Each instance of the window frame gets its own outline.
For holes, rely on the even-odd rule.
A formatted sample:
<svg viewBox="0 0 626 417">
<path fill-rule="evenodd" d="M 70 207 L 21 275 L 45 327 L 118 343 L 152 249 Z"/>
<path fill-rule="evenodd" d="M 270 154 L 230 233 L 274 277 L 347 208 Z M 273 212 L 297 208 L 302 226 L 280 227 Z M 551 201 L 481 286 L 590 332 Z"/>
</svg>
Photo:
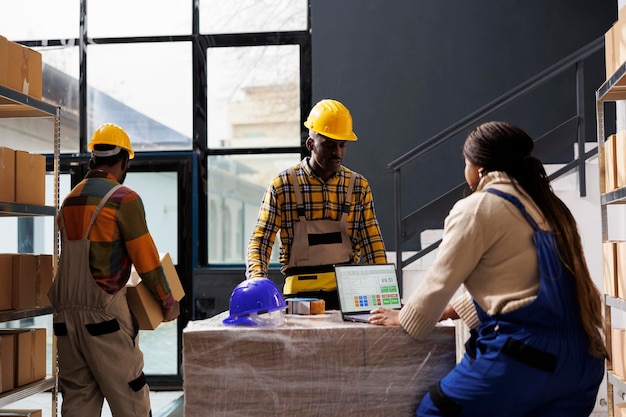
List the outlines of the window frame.
<svg viewBox="0 0 626 417">
<path fill-rule="evenodd" d="M 61 154 L 61 170 L 72 175 L 72 186 L 76 185 L 86 173 L 89 158 L 88 141 L 88 125 L 87 62 L 89 45 L 161 42 L 192 42 L 192 102 L 188 104 L 193 106 L 193 141 L 191 151 L 167 151 L 155 153 L 147 152 L 145 156 L 159 156 L 148 164 L 156 171 L 172 169 L 172 164 L 176 165 L 177 157 L 185 161 L 179 172 L 180 181 L 187 184 L 184 189 L 178 188 L 179 200 L 184 202 L 179 211 L 179 254 L 178 269 L 185 278 L 183 284 L 188 292 L 181 305 L 181 315 L 178 321 L 178 373 L 174 375 L 147 376 L 152 389 L 182 389 L 181 361 L 182 353 L 182 331 L 190 320 L 194 319 L 193 271 L 210 269 L 208 262 L 208 206 L 203 183 L 207 184 L 207 158 L 213 155 L 269 154 L 289 154 L 298 153 L 303 157 L 308 154 L 305 144 L 307 133 L 302 123 L 306 118 L 312 102 L 311 0 L 307 0 L 307 29 L 300 31 L 280 31 L 256 33 L 237 33 L 204 35 L 199 32 L 200 11 L 199 2 L 191 1 L 192 22 L 191 35 L 175 35 L 89 38 L 87 32 L 87 0 L 80 0 L 80 37 L 73 39 L 48 39 L 16 41 L 21 44 L 30 47 L 79 45 L 79 89 L 78 112 L 79 154 Z M 207 147 L 207 52 L 209 48 L 259 46 L 298 45 L 300 53 L 300 145 L 291 147 L 268 147 L 213 149 Z M 48 170 L 53 161 L 48 157 Z M 182 197 L 181 192 L 189 193 Z"/>
</svg>

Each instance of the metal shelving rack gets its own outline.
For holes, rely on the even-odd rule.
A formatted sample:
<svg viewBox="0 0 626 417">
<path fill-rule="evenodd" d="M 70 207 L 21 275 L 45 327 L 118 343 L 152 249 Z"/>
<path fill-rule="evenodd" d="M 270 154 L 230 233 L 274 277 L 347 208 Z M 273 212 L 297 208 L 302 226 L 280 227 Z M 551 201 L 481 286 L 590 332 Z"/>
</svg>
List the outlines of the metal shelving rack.
<svg viewBox="0 0 626 417">
<path fill-rule="evenodd" d="M 54 190 L 54 206 L 42 206 L 10 202 L 0 202 L 0 217 L 56 216 L 59 205 L 59 166 L 60 144 L 60 107 L 36 99 L 0 85 L 0 118 L 18 118 L 51 117 L 54 121 L 53 158 Z M 0 407 L 4 407 L 14 402 L 48 390 L 52 390 L 52 415 L 56 417 L 57 409 L 58 381 L 57 376 L 56 363 L 52 364 L 52 373 L 42 380 L 31 383 L 0 394 Z M 0 322 L 10 321 L 52 314 L 54 311 L 52 307 L 38 307 L 22 310 L 16 310 L 0 311 Z M 58 228 L 54 220 L 53 268 L 56 272 L 59 251 Z M 56 350 L 54 340 L 52 357 L 56 359 Z"/>
<path fill-rule="evenodd" d="M 604 82 L 596 92 L 597 134 L 600 175 L 600 189 L 605 190 L 604 143 L 606 138 L 605 133 L 604 104 L 608 102 L 614 102 L 626 100 L 626 63 L 623 63 L 609 79 Z M 608 241 L 608 219 L 607 214 L 608 206 L 618 204 L 626 204 L 626 188 L 624 187 L 601 194 L 602 241 Z M 607 385 L 608 417 L 614 417 L 615 413 L 614 406 L 614 389 L 616 388 L 626 393 L 626 382 L 612 371 L 612 362 L 610 358 L 607 362 Z M 626 312 L 626 300 L 605 295 L 604 303 L 605 307 L 605 335 L 608 352 L 612 352 L 611 327 L 611 314 L 613 309 Z"/>
</svg>

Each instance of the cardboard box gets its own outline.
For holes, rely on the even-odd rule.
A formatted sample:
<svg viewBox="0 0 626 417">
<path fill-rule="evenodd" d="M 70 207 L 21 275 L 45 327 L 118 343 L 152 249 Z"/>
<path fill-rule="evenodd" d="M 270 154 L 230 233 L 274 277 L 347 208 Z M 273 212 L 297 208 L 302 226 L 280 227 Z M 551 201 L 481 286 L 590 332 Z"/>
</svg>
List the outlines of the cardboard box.
<svg viewBox="0 0 626 417">
<path fill-rule="evenodd" d="M 24 83 L 22 91 L 26 94 L 36 99 L 41 100 L 42 98 L 43 87 L 42 83 L 43 79 L 42 75 L 43 65 L 41 53 L 31 48 L 24 47 L 25 52 L 24 55 L 24 65 L 27 69 L 27 79 L 24 79 Z"/>
<path fill-rule="evenodd" d="M 621 403 L 619 404 L 615 404 L 614 407 L 614 416 L 617 417 L 626 417 L 626 403 Z"/>
<path fill-rule="evenodd" d="M 400 327 L 375 326 L 342 321 L 341 312 L 333 310 L 324 315 L 306 316 L 285 314 L 285 325 L 275 327 L 251 326 L 227 326 L 221 321 L 229 315 L 226 311 L 208 319 L 189 322 L 183 333 L 183 373 L 185 377 L 185 417 L 204 417 L 210 409 L 211 415 L 230 416 L 328 416 L 355 417 L 413 416 L 420 400 L 430 387 L 449 372 L 455 365 L 455 329 L 451 326 L 437 326 L 422 340 L 416 341 Z"/>
<path fill-rule="evenodd" d="M 0 85 L 7 87 L 7 80 L 8 70 L 7 66 L 8 46 L 8 41 L 6 37 L 0 35 Z"/>
<path fill-rule="evenodd" d="M 37 262 L 37 257 L 33 254 L 14 254 L 12 258 L 12 309 L 22 309 L 35 307 L 37 305 L 36 296 Z"/>
<path fill-rule="evenodd" d="M 615 160 L 616 168 L 615 166 L 616 176 L 616 188 L 626 187 L 626 131 L 622 130 L 616 134 L 615 149 Z"/>
<path fill-rule="evenodd" d="M 617 241 L 616 244 L 617 272 L 616 287 L 616 296 L 622 298 L 626 297 L 626 241 Z"/>
<path fill-rule="evenodd" d="M 604 294 L 614 297 L 617 297 L 617 243 L 613 241 L 607 241 L 602 243 L 602 256 L 603 272 Z"/>
<path fill-rule="evenodd" d="M 17 359 L 18 368 L 16 374 L 16 386 L 21 386 L 39 380 L 44 379 L 46 375 L 46 328 L 33 328 L 31 329 L 23 329 L 23 331 L 17 334 Z"/>
<path fill-rule="evenodd" d="M 605 71 L 606 69 L 605 78 L 608 79 L 611 77 L 614 71 L 614 64 L 615 60 L 614 45 L 613 36 L 614 30 L 613 26 L 604 34 L 605 40 Z"/>
<path fill-rule="evenodd" d="M 614 61 L 614 65 L 613 72 L 617 71 L 619 67 L 623 65 L 626 60 L 626 19 L 619 19 L 613 26 L 613 41 Z"/>
<path fill-rule="evenodd" d="M 42 97 L 42 58 L 41 53 L 27 47 L 11 41 L 7 41 L 7 87 L 40 100 Z"/>
<path fill-rule="evenodd" d="M 40 255 L 42 254 L 36 256 L 37 260 L 37 275 L 35 288 L 36 306 L 50 306 L 51 304 L 47 294 L 52 284 L 53 276 L 53 255 Z"/>
<path fill-rule="evenodd" d="M 624 334 L 626 330 L 614 328 L 610 330 L 612 339 L 611 343 L 612 347 L 611 358 L 612 368 L 613 372 L 621 378 L 624 379 L 625 375 L 624 350 L 624 347 L 623 343 L 624 339 Z"/>
<path fill-rule="evenodd" d="M 0 417 L 42 417 L 42 409 L 0 409 Z"/>
<path fill-rule="evenodd" d="M 316 314 L 325 314 L 325 301 L 317 298 L 289 298 L 285 300 L 287 304 L 287 314 L 311 315 Z"/>
<path fill-rule="evenodd" d="M 0 201 L 7 202 L 15 202 L 15 152 L 13 149 L 5 147 L 0 147 Z"/>
<path fill-rule="evenodd" d="M 16 365 L 15 374 L 15 386 L 19 387 L 38 380 L 45 378 L 46 374 L 46 328 L 20 328 L 18 329 L 0 329 L 0 336 L 9 335 L 15 335 L 15 354 L 14 361 Z"/>
<path fill-rule="evenodd" d="M 15 344 L 16 344 L 14 335 L 10 334 L 11 335 L 4 335 L 0 336 L 0 393 L 14 389 L 15 385 Z"/>
<path fill-rule="evenodd" d="M 140 330 L 155 330 L 163 320 L 163 316 L 161 304 L 156 300 L 154 296 L 144 285 L 141 281 L 141 277 L 133 267 L 127 287 L 127 298 L 129 306 L 139 325 Z M 169 253 L 160 254 L 162 265 L 173 295 L 178 302 L 184 297 L 185 293 Z"/>
<path fill-rule="evenodd" d="M 606 78 L 610 78 L 615 72 L 626 60 L 626 18 L 619 18 L 605 34 L 605 56 Z"/>
<path fill-rule="evenodd" d="M 604 169 L 605 189 L 601 191 L 605 193 L 611 191 L 617 188 L 617 172 L 616 168 L 617 164 L 616 159 L 616 135 L 610 135 L 606 140 L 604 144 Z"/>
<path fill-rule="evenodd" d="M 13 254 L 0 254 L 0 310 L 8 310 L 12 309 L 12 283 L 13 277 L 12 278 L 13 265 L 12 267 L 13 258 Z"/>
<path fill-rule="evenodd" d="M 17 150 L 15 154 L 15 201 L 19 203 L 38 205 L 45 206 L 45 186 L 46 160 L 45 156 Z"/>
</svg>

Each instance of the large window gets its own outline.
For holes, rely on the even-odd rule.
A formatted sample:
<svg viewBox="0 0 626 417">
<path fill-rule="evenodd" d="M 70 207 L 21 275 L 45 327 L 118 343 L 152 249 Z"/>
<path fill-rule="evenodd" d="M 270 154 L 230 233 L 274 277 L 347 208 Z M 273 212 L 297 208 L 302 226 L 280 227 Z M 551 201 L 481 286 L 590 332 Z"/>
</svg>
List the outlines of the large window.
<svg viewBox="0 0 626 417">
<path fill-rule="evenodd" d="M 300 143 L 300 58 L 298 45 L 239 47 L 209 49 L 207 53 L 208 143 L 209 148 L 243 148 L 289 146 L 298 147 Z"/>
<path fill-rule="evenodd" d="M 88 132 L 93 132 L 101 123 L 110 122 L 118 124 L 126 130 L 130 137 L 135 151 L 142 151 L 191 149 L 192 139 L 192 74 L 191 63 L 192 59 L 190 42 L 168 42 L 164 43 L 133 43 L 98 45 L 91 45 L 88 50 L 88 113 L 89 117 Z"/>
<path fill-rule="evenodd" d="M 207 164 L 209 173 L 208 192 L 208 264 L 235 264 L 244 265 L 246 258 L 247 244 L 255 225 L 262 197 L 268 183 L 277 173 L 298 163 L 300 154 L 259 154 L 255 155 L 209 156 Z M 277 248 L 279 241 L 278 236 L 272 254 L 272 261 L 277 261 L 279 252 Z"/>
<path fill-rule="evenodd" d="M 207 52 L 207 140 L 209 149 L 248 149 L 292 147 L 294 153 L 284 154 L 257 152 L 245 155 L 225 154 L 209 156 L 207 163 L 208 181 L 207 193 L 208 229 L 208 264 L 245 264 L 247 244 L 255 224 L 263 193 L 270 180 L 282 170 L 297 163 L 300 158 L 299 150 L 301 139 L 300 76 L 300 49 L 298 45 L 210 48 Z M 277 241 L 271 259 L 277 261 L 278 256 Z"/>
<path fill-rule="evenodd" d="M 178 264 L 178 221 L 177 176 L 176 172 L 130 172 L 125 179 L 124 184 L 137 192 L 141 197 L 146 213 L 146 220 L 151 234 L 159 251 L 170 253 L 174 264 Z"/>
<path fill-rule="evenodd" d="M 191 25 L 192 13 L 189 0 L 109 0 L 105 1 L 97 0 L 91 0 L 86 2 L 89 19 L 88 26 L 88 33 L 90 37 L 102 38 L 115 37 L 176 35 L 187 35 L 191 33 Z"/>
<path fill-rule="evenodd" d="M 216 270 L 215 279 L 220 279 L 219 268 L 245 269 L 246 251 L 266 186 L 278 172 L 301 161 L 303 150 L 303 116 L 311 106 L 309 0 L 113 0 L 109 1 L 75 0 L 5 0 L 0 15 L 0 35 L 40 51 L 43 59 L 43 100 L 61 107 L 61 199 L 86 175 L 89 157 L 87 145 L 93 131 L 103 122 L 117 123 L 128 132 L 137 155 L 125 184 L 138 191 L 144 201 L 149 228 L 160 252 L 170 252 L 188 294 L 193 294 L 191 278 L 195 269 Z M 192 317 L 194 299 L 185 298 L 178 323 L 169 323 L 141 337 L 149 382 L 152 387 L 180 385 L 181 331 Z M 5 119 L 0 122 L 0 145 L 50 154 L 53 124 L 50 120 L 36 120 L 26 126 Z M 10 236 L 0 246 L 0 251 L 17 251 L 18 236 L 25 234 L 16 219 L 1 222 L 0 228 Z M 33 250 L 51 253 L 52 235 L 30 237 L 39 244 Z M 32 233 L 49 233 L 50 227 L 36 223 Z M 35 219 L 49 224 L 53 219 Z M 277 262 L 277 248 L 271 259 Z"/>
<path fill-rule="evenodd" d="M 170 253 L 173 263 L 178 265 L 178 215 L 177 192 L 177 172 L 129 172 L 124 184 L 138 192 L 146 210 L 146 218 L 150 232 L 159 251 Z M 162 375 L 177 374 L 177 354 L 178 338 L 176 322 L 168 322 L 160 325 L 156 330 L 140 331 L 140 346 L 144 354 L 144 373 L 148 375 Z"/>
<path fill-rule="evenodd" d="M 200 0 L 200 32 L 204 34 L 237 33 L 247 33 L 281 31 L 300 31 L 307 30 L 308 0 Z"/>
<path fill-rule="evenodd" d="M 13 41 L 23 40 L 74 39 L 79 36 L 80 8 L 80 0 L 65 0 L 61 1 L 39 0 L 3 0 L 1 4 L 2 10 L 0 14 L 0 34 Z"/>
</svg>

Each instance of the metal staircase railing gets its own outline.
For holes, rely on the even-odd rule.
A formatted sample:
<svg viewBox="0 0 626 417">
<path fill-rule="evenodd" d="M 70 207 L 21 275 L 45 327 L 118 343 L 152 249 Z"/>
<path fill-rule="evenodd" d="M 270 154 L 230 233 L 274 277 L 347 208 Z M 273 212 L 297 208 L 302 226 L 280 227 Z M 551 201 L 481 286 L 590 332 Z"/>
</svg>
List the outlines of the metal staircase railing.
<svg viewBox="0 0 626 417">
<path fill-rule="evenodd" d="M 468 188 L 463 184 L 455 187 L 419 209 L 404 217 L 402 213 L 402 198 L 401 175 L 404 167 L 476 124 L 497 110 L 513 102 L 575 66 L 576 100 L 576 115 L 541 137 L 536 143 L 544 145 L 547 141 L 542 139 L 563 132 L 576 135 L 577 150 L 575 158 L 551 175 L 552 180 L 574 169 L 578 169 L 579 188 L 581 197 L 586 195 L 585 161 L 597 153 L 597 148 L 585 153 L 585 133 L 584 104 L 585 94 L 583 61 L 604 49 L 604 37 L 601 37 L 531 78 L 425 141 L 388 165 L 394 176 L 394 203 L 396 262 L 400 287 L 402 284 L 402 272 L 403 268 L 439 247 L 440 240 L 423 249 L 418 243 L 418 252 L 403 260 L 403 244 L 425 230 L 442 227 L 445 216 L 456 201 L 463 196 L 463 192 Z"/>
</svg>

